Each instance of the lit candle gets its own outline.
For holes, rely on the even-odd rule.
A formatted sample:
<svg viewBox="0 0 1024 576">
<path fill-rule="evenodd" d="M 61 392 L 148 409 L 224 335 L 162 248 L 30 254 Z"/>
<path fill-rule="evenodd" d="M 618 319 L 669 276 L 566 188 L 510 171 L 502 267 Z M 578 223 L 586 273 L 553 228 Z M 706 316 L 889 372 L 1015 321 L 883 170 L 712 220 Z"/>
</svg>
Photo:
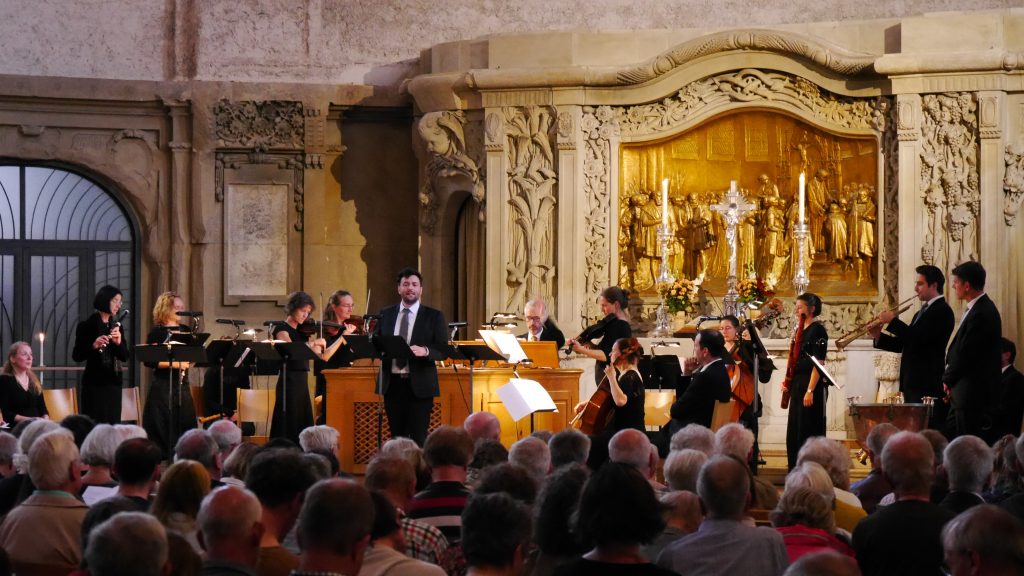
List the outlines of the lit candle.
<svg viewBox="0 0 1024 576">
<path fill-rule="evenodd" d="M 39 333 L 40 351 L 40 361 L 39 366 L 44 368 L 45 364 L 44 356 L 45 346 L 45 335 L 44 331 Z M 44 384 L 44 372 L 41 370 L 39 375 L 40 381 L 40 385 Z"/>
<path fill-rule="evenodd" d="M 805 217 L 805 175 L 802 171 L 799 176 L 799 196 L 798 200 L 799 204 L 799 224 L 803 226 Z"/>
<path fill-rule="evenodd" d="M 662 223 L 663 227 L 668 228 L 668 191 L 669 179 L 665 178 L 662 182 Z"/>
<path fill-rule="evenodd" d="M 737 192 L 737 184 L 735 180 L 731 180 L 733 181 L 730 181 L 730 193 L 734 196 Z"/>
</svg>

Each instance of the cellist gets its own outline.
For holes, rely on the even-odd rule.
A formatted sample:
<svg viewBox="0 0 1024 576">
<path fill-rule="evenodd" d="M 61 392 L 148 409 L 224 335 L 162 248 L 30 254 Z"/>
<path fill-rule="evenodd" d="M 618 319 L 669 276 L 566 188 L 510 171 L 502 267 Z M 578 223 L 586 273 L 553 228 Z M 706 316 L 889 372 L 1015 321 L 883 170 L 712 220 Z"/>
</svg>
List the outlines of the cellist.
<svg viewBox="0 0 1024 576">
<path fill-rule="evenodd" d="M 719 328 L 725 340 L 725 350 L 732 360 L 732 364 L 727 365 L 729 373 L 733 397 L 736 401 L 731 421 L 739 422 L 749 429 L 753 430 L 754 424 L 753 404 L 756 387 L 753 374 L 754 360 L 754 352 L 753 345 L 745 334 L 741 337 L 740 321 L 735 315 L 725 315 L 722 320 Z M 761 357 L 758 367 L 760 381 L 765 384 L 770 380 L 774 365 L 768 357 Z"/>
</svg>

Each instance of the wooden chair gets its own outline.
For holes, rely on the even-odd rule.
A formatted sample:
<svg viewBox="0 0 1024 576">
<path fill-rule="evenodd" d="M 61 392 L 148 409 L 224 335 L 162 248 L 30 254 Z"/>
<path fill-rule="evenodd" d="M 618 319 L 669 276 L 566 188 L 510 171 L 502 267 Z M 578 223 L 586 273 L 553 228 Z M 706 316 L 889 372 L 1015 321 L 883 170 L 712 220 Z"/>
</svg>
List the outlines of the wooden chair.
<svg viewBox="0 0 1024 576">
<path fill-rule="evenodd" d="M 645 427 L 649 430 L 656 430 L 668 423 L 671 419 L 670 412 L 671 406 L 675 400 L 675 392 L 670 390 L 645 390 Z"/>
<path fill-rule="evenodd" d="M 732 413 L 735 400 L 731 398 L 729 402 L 716 402 L 716 403 L 711 423 L 711 430 L 716 431 L 723 426 L 731 422 L 732 422 Z"/>
<path fill-rule="evenodd" d="M 142 413 L 138 387 L 122 388 L 121 416 L 120 418 L 121 422 L 127 422 L 134 423 L 140 426 L 142 425 Z"/>
<path fill-rule="evenodd" d="M 272 414 L 276 398 L 275 390 L 246 389 L 240 388 L 237 391 L 237 420 L 240 426 L 242 422 L 254 422 L 256 429 L 256 436 L 268 436 Z"/>
<path fill-rule="evenodd" d="M 64 389 L 43 389 L 44 400 L 50 419 L 59 422 L 69 415 L 78 414 L 78 406 L 76 392 L 75 388 L 68 388 Z"/>
<path fill-rule="evenodd" d="M 756 526 L 766 526 L 771 527 L 772 525 L 770 515 L 773 510 L 763 509 L 752 509 L 754 508 L 748 510 L 748 514 L 755 522 Z"/>
</svg>

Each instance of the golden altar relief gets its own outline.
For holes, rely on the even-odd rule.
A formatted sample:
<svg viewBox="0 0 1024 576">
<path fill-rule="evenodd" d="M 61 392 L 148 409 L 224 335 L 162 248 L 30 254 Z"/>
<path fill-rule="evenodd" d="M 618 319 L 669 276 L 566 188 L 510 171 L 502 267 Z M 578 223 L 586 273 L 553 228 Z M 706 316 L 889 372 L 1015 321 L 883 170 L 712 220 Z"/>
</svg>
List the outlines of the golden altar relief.
<svg viewBox="0 0 1024 576">
<path fill-rule="evenodd" d="M 784 114 L 763 110 L 747 110 L 720 116 L 666 140 L 623 144 L 620 149 L 619 248 L 619 284 L 647 295 L 653 295 L 662 252 L 657 233 L 662 221 L 662 179 L 669 178 L 668 223 L 671 235 L 667 250 L 670 269 L 675 276 L 701 280 L 704 288 L 717 295 L 725 293 L 730 251 L 722 215 L 709 207 L 722 201 L 733 179 L 746 201 L 758 207 L 740 221 L 736 235 L 738 276 L 765 278 L 780 294 L 791 294 L 796 251 L 793 229 L 798 219 L 798 175 L 804 171 L 806 178 L 805 221 L 809 227 L 810 274 L 815 292 L 835 296 L 874 296 L 878 293 L 879 213 L 878 143 L 873 136 L 836 135 Z"/>
</svg>

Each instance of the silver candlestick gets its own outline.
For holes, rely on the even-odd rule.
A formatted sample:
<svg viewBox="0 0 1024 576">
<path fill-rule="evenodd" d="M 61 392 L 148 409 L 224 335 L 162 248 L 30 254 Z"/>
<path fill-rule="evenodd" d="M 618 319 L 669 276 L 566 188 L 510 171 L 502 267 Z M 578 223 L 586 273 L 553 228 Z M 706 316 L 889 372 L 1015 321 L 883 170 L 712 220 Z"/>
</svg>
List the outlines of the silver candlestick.
<svg viewBox="0 0 1024 576">
<path fill-rule="evenodd" d="M 660 273 L 656 281 L 659 285 L 666 286 L 671 284 L 676 280 L 669 270 L 668 257 L 668 245 L 672 235 L 669 227 L 663 224 L 658 226 L 657 236 L 660 243 L 661 253 Z M 655 329 L 649 334 L 653 337 L 664 337 L 671 336 L 671 332 L 669 326 L 669 316 L 666 303 L 663 297 L 656 311 Z"/>
<path fill-rule="evenodd" d="M 807 291 L 810 281 L 807 266 L 806 251 L 806 243 L 808 238 L 809 228 L 806 223 L 794 224 L 794 237 L 796 241 L 798 256 L 793 278 L 793 284 L 797 295 L 802 294 Z"/>
</svg>

